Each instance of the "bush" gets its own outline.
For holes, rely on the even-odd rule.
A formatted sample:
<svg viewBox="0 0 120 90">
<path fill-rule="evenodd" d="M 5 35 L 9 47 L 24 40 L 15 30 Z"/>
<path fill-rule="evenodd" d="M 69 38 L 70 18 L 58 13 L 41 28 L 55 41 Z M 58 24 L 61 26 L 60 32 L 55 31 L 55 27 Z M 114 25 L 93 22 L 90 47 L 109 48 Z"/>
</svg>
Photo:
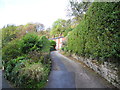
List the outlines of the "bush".
<svg viewBox="0 0 120 90">
<path fill-rule="evenodd" d="M 55 49 L 56 45 L 56 42 L 52 40 L 50 40 L 50 51 L 53 51 L 57 49 Z"/>
<path fill-rule="evenodd" d="M 69 50 L 67 46 L 65 46 L 60 49 L 66 52 Z"/>
<path fill-rule="evenodd" d="M 31 53 L 30 51 L 26 57 L 32 60 L 30 61 L 33 63 L 37 63 L 48 64 L 50 60 L 49 52 L 43 52 L 45 53 L 41 52 L 33 51 Z"/>
<path fill-rule="evenodd" d="M 120 37 L 119 23 L 120 25 L 119 19 L 120 7 L 119 9 L 120 2 L 94 2 L 90 8 L 88 10 L 86 14 L 85 14 L 83 19 L 80 23 L 68 36 L 68 49 L 73 52 L 78 54 L 79 55 L 87 57 L 92 57 L 93 59 L 104 60 L 112 59 L 117 60 L 120 58 L 120 46 L 119 42 L 120 38 L 119 35 Z"/>
<path fill-rule="evenodd" d="M 7 63 L 6 62 L 7 66 L 7 67 L 5 71 L 5 78 L 13 83 L 14 83 L 15 87 L 28 88 L 40 88 L 44 86 L 45 85 L 48 78 L 48 74 L 50 71 L 50 59 L 49 62 L 44 65 L 45 64 L 40 64 L 42 63 L 38 61 L 34 62 L 33 58 L 34 58 L 34 55 L 33 57 L 32 59 L 27 57 L 28 56 L 22 56 L 20 57 L 19 57 L 15 59 L 11 60 Z"/>
<path fill-rule="evenodd" d="M 39 63 L 34 63 L 36 64 L 32 64 L 27 67 L 21 69 L 20 73 L 19 74 L 19 78 L 22 78 L 18 80 L 25 81 L 21 83 L 20 83 L 19 87 L 32 88 L 41 88 L 45 86 L 43 85 L 45 85 L 48 78 L 48 74 L 50 70 L 48 67 L 44 66 L 43 65 Z M 16 83 L 19 84 L 19 83 L 20 82 Z"/>
<path fill-rule="evenodd" d="M 9 42 L 8 45 L 7 44 L 4 48 L 3 46 L 2 53 L 2 58 L 5 63 L 11 60 L 12 59 L 16 58 L 21 55 L 22 55 L 22 53 L 20 49 L 20 44 L 18 43 L 19 41 L 17 38 L 16 40 Z"/>
<path fill-rule="evenodd" d="M 35 51 L 48 52 L 50 51 L 50 43 L 48 39 L 44 36 L 38 37 L 37 34 L 35 34 L 29 33 L 25 35 L 21 40 L 21 48 L 22 52 L 26 54 L 27 53 L 31 51 Z"/>
<path fill-rule="evenodd" d="M 40 88 L 46 85 L 46 81 L 48 78 L 48 74 L 50 70 L 50 63 L 51 65 L 49 53 L 50 51 L 50 43 L 48 39 L 45 36 L 39 37 L 35 34 L 33 34 L 29 33 L 25 35 L 21 40 L 17 40 L 17 39 L 12 41 L 6 46 L 3 49 L 3 58 L 5 62 L 5 75 L 6 79 L 7 79 L 13 83 L 16 87 L 33 88 Z"/>
<path fill-rule="evenodd" d="M 6 25 L 8 26 L 1 29 L 2 31 L 2 47 L 6 46 L 9 42 L 16 38 L 16 34 L 18 31 L 16 29 L 17 27 L 13 25 Z"/>
<path fill-rule="evenodd" d="M 40 41 L 42 47 L 41 50 L 43 52 L 50 52 L 50 43 L 48 39 L 47 40 L 46 36 L 41 36 Z"/>
<path fill-rule="evenodd" d="M 21 43 L 21 48 L 22 52 L 26 54 L 27 53 L 31 51 L 39 49 L 36 47 L 36 45 L 38 40 L 38 36 L 35 34 L 29 33 L 25 35 L 21 40 L 20 45 Z M 39 48 L 41 48 L 40 46 Z"/>
<path fill-rule="evenodd" d="M 13 82 L 15 81 L 12 79 L 16 79 L 13 77 L 19 75 L 17 74 L 19 69 L 24 67 L 29 63 L 31 62 L 27 60 L 28 59 L 23 56 L 21 56 L 15 59 L 10 60 L 6 63 L 5 76 L 7 79 L 12 81 Z M 16 68 L 16 69 L 15 70 L 15 68 Z"/>
</svg>

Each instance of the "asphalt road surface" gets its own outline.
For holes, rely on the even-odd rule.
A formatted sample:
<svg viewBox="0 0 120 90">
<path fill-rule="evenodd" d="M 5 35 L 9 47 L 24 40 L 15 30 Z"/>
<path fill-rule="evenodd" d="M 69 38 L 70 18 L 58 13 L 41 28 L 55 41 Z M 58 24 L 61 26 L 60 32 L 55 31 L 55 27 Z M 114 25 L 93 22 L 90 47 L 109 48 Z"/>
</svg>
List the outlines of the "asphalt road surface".
<svg viewBox="0 0 120 90">
<path fill-rule="evenodd" d="M 114 86 L 112 85 L 107 81 L 91 69 L 85 66 L 84 64 L 76 62 L 76 61 L 69 59 L 66 57 L 62 55 L 57 51 L 53 51 L 52 53 L 51 51 L 51 56 L 53 64 L 52 67 L 52 72 L 50 74 L 48 82 L 46 88 L 114 88 Z"/>
</svg>

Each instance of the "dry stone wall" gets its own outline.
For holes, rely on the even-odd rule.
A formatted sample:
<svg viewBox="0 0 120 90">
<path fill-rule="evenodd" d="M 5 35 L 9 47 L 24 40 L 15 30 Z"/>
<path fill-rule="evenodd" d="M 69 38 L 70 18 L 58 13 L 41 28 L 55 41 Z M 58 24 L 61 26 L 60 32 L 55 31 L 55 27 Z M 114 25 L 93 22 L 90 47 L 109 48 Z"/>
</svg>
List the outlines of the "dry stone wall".
<svg viewBox="0 0 120 90">
<path fill-rule="evenodd" d="M 83 62 L 84 63 L 89 67 L 91 68 L 96 72 L 106 79 L 108 81 L 114 85 L 116 87 L 120 89 L 120 71 L 118 67 L 114 64 L 113 64 L 106 62 L 102 63 L 104 64 L 99 64 L 97 60 L 88 59 L 86 58 L 80 57 L 74 54 L 72 54 L 72 57 Z"/>
</svg>

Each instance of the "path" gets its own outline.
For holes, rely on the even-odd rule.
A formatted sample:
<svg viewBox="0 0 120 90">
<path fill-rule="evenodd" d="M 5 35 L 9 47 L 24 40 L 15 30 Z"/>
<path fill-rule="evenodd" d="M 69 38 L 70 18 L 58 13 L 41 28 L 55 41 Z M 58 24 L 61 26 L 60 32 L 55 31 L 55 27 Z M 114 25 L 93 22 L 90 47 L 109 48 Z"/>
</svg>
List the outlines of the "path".
<svg viewBox="0 0 120 90">
<path fill-rule="evenodd" d="M 57 52 L 59 51 L 53 51 L 52 53 L 51 51 L 51 56 L 53 64 L 52 71 L 50 74 L 48 83 L 46 87 L 47 88 L 114 88 L 114 86 L 109 83 L 103 78 L 92 70 L 82 64 L 69 59 L 68 58 L 64 56 L 59 53 Z"/>
</svg>

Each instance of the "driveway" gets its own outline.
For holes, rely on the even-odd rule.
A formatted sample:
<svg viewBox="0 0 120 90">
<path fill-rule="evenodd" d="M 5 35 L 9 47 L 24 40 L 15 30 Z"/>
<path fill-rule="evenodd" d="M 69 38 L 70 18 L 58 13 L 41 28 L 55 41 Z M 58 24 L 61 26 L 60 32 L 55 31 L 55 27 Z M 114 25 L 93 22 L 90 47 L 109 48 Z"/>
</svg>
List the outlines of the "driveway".
<svg viewBox="0 0 120 90">
<path fill-rule="evenodd" d="M 112 85 L 107 81 L 91 69 L 87 67 L 81 63 L 79 63 L 70 59 L 69 59 L 66 57 L 62 55 L 57 51 L 53 51 L 52 53 L 51 51 L 51 56 L 53 64 L 52 66 L 52 70 L 49 77 L 48 83 L 46 87 L 47 88 L 114 88 L 114 86 Z"/>
</svg>

